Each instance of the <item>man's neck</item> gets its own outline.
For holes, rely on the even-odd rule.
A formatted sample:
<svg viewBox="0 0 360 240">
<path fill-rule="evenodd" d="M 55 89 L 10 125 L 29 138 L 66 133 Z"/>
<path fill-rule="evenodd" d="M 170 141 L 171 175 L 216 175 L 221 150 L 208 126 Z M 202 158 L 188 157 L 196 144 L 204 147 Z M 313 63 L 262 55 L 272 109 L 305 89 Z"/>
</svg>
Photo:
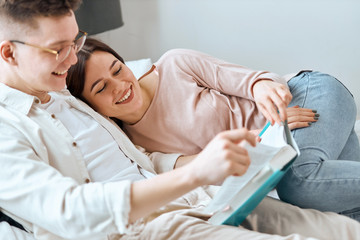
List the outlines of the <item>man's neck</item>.
<svg viewBox="0 0 360 240">
<path fill-rule="evenodd" d="M 4 79 L 0 79 L 0 83 L 1 82 L 9 87 L 13 88 L 25 93 L 33 96 L 38 97 L 41 102 L 42 103 L 46 103 L 50 101 L 51 97 L 48 93 L 49 92 L 41 91 L 41 92 L 34 90 L 32 91 L 24 86 L 19 84 L 16 84 L 16 81 L 9 80 L 9 78 L 2 78 Z"/>
<path fill-rule="evenodd" d="M 48 93 L 44 93 L 41 97 L 41 99 L 38 95 L 37 98 L 38 96 L 42 104 L 47 103 L 50 101 L 51 97 Z"/>
</svg>

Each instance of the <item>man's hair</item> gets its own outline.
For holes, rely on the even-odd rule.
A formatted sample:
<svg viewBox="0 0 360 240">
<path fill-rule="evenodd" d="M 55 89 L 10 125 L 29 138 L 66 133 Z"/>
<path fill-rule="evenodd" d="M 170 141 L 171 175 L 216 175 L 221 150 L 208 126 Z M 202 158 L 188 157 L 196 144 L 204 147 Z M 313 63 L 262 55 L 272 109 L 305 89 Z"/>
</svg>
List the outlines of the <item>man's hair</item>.
<svg viewBox="0 0 360 240">
<path fill-rule="evenodd" d="M 70 13 L 71 10 L 74 11 L 78 8 L 81 3 L 81 0 L 0 0 L 0 21 L 5 20 L 16 23 L 33 25 L 35 18 L 40 17 L 56 17 L 65 15 Z"/>
</svg>

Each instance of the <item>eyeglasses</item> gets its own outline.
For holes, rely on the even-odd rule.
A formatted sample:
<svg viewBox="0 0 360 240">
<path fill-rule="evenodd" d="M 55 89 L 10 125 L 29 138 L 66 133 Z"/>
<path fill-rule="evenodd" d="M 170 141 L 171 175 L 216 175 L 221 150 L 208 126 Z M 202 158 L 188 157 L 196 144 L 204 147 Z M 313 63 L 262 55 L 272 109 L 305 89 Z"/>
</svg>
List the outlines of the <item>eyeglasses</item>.
<svg viewBox="0 0 360 240">
<path fill-rule="evenodd" d="M 68 57 L 70 53 L 72 48 L 74 49 L 77 54 L 80 51 L 84 44 L 86 39 L 87 33 L 83 31 L 80 30 L 77 36 L 71 45 L 65 47 L 57 51 L 49 48 L 47 48 L 33 44 L 27 43 L 22 41 L 14 40 L 10 40 L 10 42 L 23 44 L 29 46 L 37 48 L 41 50 L 55 55 L 58 62 L 62 62 L 63 61 Z"/>
</svg>

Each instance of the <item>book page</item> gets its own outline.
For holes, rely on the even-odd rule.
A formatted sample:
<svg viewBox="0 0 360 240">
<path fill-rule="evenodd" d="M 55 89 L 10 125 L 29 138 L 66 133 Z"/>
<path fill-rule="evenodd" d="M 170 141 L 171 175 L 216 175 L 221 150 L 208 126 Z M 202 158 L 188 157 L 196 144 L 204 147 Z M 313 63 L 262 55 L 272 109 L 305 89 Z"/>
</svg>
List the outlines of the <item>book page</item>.
<svg viewBox="0 0 360 240">
<path fill-rule="evenodd" d="M 282 125 L 281 126 L 276 123 L 272 126 L 268 123 L 260 134 L 261 139 L 261 143 L 266 145 L 278 147 L 284 146 L 288 144 L 293 147 L 296 151 L 299 156 L 300 152 L 298 147 L 291 133 L 286 120 L 286 124 Z"/>
<path fill-rule="evenodd" d="M 260 137 L 261 137 L 261 143 L 267 145 L 275 147 L 281 147 L 287 145 L 287 144 L 285 140 L 286 138 L 283 125 L 279 126 L 276 122 L 273 126 L 268 126 L 267 128 Z"/>
<path fill-rule="evenodd" d="M 243 188 L 260 170 L 267 166 L 272 158 L 281 148 L 273 147 L 269 146 L 258 143 L 255 148 L 246 143 L 245 147 L 248 151 L 251 160 L 251 164 L 245 174 L 237 177 L 233 176 L 228 177 L 224 182 L 222 186 L 209 205 L 205 208 L 205 212 L 210 213 L 214 213 L 225 208 L 228 202 L 238 193 L 239 189 Z"/>
<path fill-rule="evenodd" d="M 204 210 L 208 213 L 214 213 L 225 208 L 230 200 L 256 175 L 264 168 L 268 169 L 270 168 L 269 163 L 273 158 L 276 155 L 281 151 L 286 149 L 282 149 L 283 147 L 288 145 L 286 139 L 285 130 L 289 132 L 288 127 L 286 130 L 282 124 L 281 126 L 276 123 L 272 126 L 268 123 L 260 134 L 261 140 L 255 148 L 246 142 L 245 147 L 248 151 L 251 161 L 251 163 L 248 169 L 244 175 L 237 177 L 231 176 L 226 179 L 218 192 L 214 197 L 214 198 Z M 284 163 L 281 161 L 280 165 Z"/>
</svg>

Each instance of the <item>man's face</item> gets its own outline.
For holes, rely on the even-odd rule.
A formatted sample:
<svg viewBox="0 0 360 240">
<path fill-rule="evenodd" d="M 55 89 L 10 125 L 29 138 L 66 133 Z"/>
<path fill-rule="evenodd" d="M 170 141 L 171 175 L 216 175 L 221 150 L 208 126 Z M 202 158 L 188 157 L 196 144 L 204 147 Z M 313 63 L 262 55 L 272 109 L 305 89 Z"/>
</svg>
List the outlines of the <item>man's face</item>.
<svg viewBox="0 0 360 240">
<path fill-rule="evenodd" d="M 56 55 L 31 46 L 16 43 L 16 48 L 15 52 L 17 64 L 14 68 L 16 72 L 15 86 L 11 86 L 29 94 L 37 96 L 42 94 L 45 92 L 61 90 L 65 87 L 67 72 L 71 65 L 76 64 L 77 58 L 74 49 L 72 49 L 68 57 L 62 61 L 56 60 Z M 36 20 L 39 27 L 34 30 L 30 29 L 30 34 L 24 34 L 24 39 L 15 39 L 17 40 L 40 46 L 58 51 L 63 48 L 72 44 L 78 33 L 78 28 L 73 12 L 71 15 L 67 15 L 55 18 L 53 17 L 41 17 Z"/>
</svg>

